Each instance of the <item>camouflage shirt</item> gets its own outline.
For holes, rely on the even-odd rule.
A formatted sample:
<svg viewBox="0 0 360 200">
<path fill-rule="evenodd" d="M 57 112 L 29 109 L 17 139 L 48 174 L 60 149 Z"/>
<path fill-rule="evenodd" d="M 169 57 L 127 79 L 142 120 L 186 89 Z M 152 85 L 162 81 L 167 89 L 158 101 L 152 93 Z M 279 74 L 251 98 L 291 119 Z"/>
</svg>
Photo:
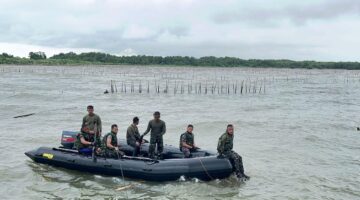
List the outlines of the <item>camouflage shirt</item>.
<svg viewBox="0 0 360 200">
<path fill-rule="evenodd" d="M 118 145 L 117 137 L 115 133 L 111 132 L 107 133 L 103 138 L 102 143 L 102 148 L 106 150 L 107 150 L 111 149 L 107 147 L 107 139 L 110 135 L 111 139 L 111 145 L 115 147 L 119 146 Z M 113 150 L 112 148 L 111 150 Z"/>
<path fill-rule="evenodd" d="M 83 137 L 86 141 L 90 142 L 94 142 L 95 141 L 94 136 L 94 135 L 84 132 L 80 132 L 79 134 L 78 132 L 75 143 L 75 147 L 78 149 L 90 147 L 92 145 L 86 145 L 81 143 L 81 138 Z M 95 138 L 97 139 L 96 146 L 99 146 L 100 144 L 100 140 L 99 138 Z"/>
<path fill-rule="evenodd" d="M 100 117 L 98 115 L 94 114 L 91 116 L 88 114 L 83 117 L 82 127 L 86 127 L 85 126 L 89 128 L 89 129 L 93 131 L 95 127 L 95 123 L 97 127 L 97 132 L 101 132 L 102 130 L 102 126 Z"/>
<path fill-rule="evenodd" d="M 181 133 L 179 148 L 180 146 L 180 150 L 183 145 L 181 144 L 184 142 L 189 145 L 192 146 L 194 145 L 194 134 L 192 133 L 186 132 L 182 134 Z"/>
<path fill-rule="evenodd" d="M 165 134 L 166 130 L 166 125 L 164 121 L 160 120 L 158 122 L 154 120 L 150 120 L 148 124 L 147 130 L 145 131 L 144 135 L 146 135 L 151 129 L 151 136 L 161 136 Z"/>
<path fill-rule="evenodd" d="M 126 136 L 127 140 L 127 144 L 131 146 L 135 146 L 137 141 L 141 140 L 140 139 L 140 135 L 138 129 L 138 127 L 136 125 L 132 124 L 128 127 L 127 131 L 127 135 Z"/>
<path fill-rule="evenodd" d="M 231 135 L 226 132 L 224 134 L 223 133 L 219 139 L 218 144 L 218 145 L 217 149 L 219 154 L 223 154 L 229 152 L 233 149 L 233 141 L 234 135 Z"/>
</svg>

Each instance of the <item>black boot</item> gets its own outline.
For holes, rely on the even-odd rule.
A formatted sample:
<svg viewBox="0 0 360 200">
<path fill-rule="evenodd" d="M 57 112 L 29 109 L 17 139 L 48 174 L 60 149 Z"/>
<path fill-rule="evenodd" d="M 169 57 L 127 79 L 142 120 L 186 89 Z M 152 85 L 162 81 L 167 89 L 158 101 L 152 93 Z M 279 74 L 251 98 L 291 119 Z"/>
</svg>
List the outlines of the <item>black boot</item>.
<svg viewBox="0 0 360 200">
<path fill-rule="evenodd" d="M 250 178 L 250 177 L 243 173 L 237 173 L 236 175 L 238 179 L 240 179 L 249 180 Z"/>
<path fill-rule="evenodd" d="M 245 174 L 243 174 L 243 177 L 247 180 L 251 179 L 250 178 L 250 176 L 248 176 Z"/>
</svg>

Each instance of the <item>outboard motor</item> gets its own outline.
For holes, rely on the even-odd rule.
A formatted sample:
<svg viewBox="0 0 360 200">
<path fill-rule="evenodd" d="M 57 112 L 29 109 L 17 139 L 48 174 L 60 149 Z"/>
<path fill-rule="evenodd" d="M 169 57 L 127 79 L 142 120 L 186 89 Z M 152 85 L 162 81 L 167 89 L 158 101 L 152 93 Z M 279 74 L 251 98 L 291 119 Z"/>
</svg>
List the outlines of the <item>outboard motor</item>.
<svg viewBox="0 0 360 200">
<path fill-rule="evenodd" d="M 63 131 L 62 133 L 61 144 L 64 148 L 69 149 L 73 149 L 74 147 L 74 143 L 75 143 L 78 132 L 70 131 Z"/>
</svg>

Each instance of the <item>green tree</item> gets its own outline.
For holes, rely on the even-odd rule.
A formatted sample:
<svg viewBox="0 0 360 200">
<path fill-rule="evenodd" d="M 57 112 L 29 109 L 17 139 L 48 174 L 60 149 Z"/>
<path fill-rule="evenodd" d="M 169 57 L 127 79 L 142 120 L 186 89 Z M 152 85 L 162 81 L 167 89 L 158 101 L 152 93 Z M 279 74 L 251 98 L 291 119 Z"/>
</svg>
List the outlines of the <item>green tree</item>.
<svg viewBox="0 0 360 200">
<path fill-rule="evenodd" d="M 29 52 L 29 58 L 32 59 L 36 60 L 45 59 L 47 58 L 45 53 L 40 51 L 38 52 Z"/>
</svg>

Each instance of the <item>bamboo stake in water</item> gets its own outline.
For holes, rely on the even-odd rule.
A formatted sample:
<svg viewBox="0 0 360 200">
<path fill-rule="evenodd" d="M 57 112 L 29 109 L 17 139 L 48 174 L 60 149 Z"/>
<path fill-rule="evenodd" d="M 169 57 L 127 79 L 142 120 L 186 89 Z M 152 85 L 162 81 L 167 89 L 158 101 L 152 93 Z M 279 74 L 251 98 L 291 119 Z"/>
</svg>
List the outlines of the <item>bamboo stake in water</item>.
<svg viewBox="0 0 360 200">
<path fill-rule="evenodd" d="M 147 85 L 147 93 L 150 93 L 150 84 L 148 80 Z"/>
<path fill-rule="evenodd" d="M 114 92 L 113 80 L 111 80 L 111 93 L 115 93 Z"/>
</svg>

